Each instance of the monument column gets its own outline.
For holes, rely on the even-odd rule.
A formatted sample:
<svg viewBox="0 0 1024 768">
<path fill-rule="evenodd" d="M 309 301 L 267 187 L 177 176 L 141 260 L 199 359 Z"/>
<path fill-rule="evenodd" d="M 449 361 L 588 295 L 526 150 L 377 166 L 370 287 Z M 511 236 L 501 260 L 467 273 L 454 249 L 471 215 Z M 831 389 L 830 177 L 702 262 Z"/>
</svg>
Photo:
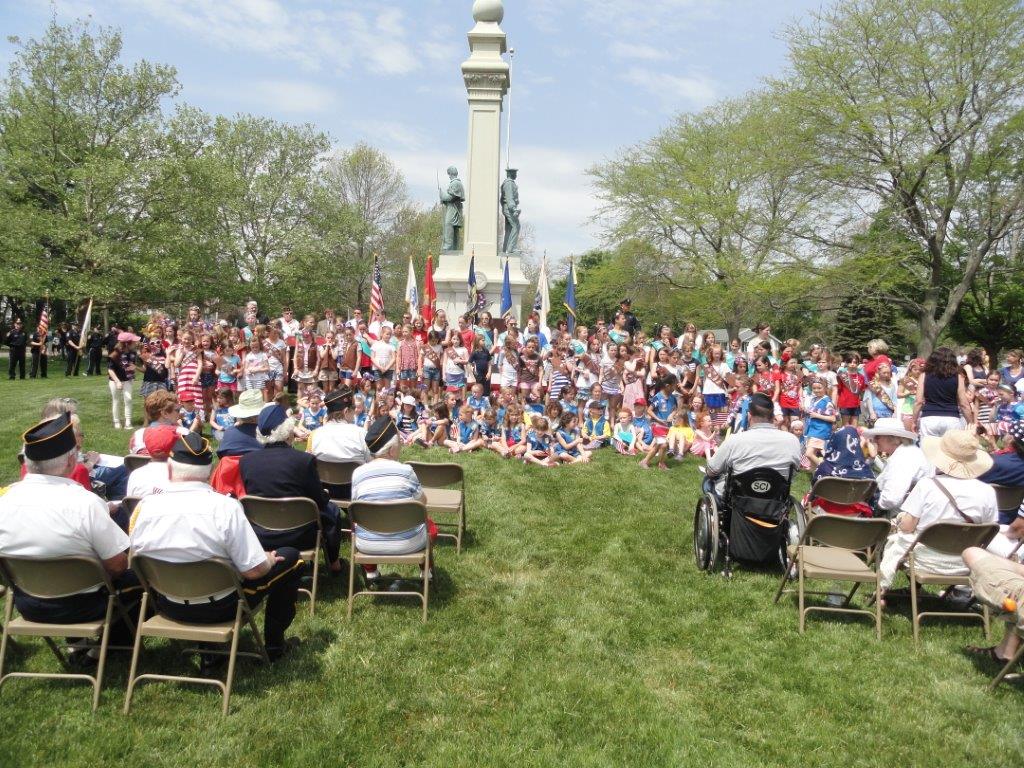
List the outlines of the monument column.
<svg viewBox="0 0 1024 768">
<path fill-rule="evenodd" d="M 507 51 L 506 36 L 500 26 L 504 13 L 501 0 L 476 0 L 473 6 L 474 27 L 468 34 L 470 55 L 461 68 L 468 96 L 469 113 L 468 136 L 468 163 L 464 177 L 467 192 L 462 250 L 443 253 L 435 277 L 439 305 L 451 316 L 466 312 L 466 288 L 470 258 L 475 254 L 475 268 L 478 275 L 478 286 L 485 292 L 490 312 L 498 316 L 505 258 L 499 255 L 500 188 L 503 178 L 501 171 L 501 124 L 504 98 L 510 85 L 510 66 L 502 57 Z M 512 286 L 514 313 L 520 315 L 519 302 L 527 283 L 522 273 L 518 254 L 510 258 L 510 282 Z"/>
</svg>

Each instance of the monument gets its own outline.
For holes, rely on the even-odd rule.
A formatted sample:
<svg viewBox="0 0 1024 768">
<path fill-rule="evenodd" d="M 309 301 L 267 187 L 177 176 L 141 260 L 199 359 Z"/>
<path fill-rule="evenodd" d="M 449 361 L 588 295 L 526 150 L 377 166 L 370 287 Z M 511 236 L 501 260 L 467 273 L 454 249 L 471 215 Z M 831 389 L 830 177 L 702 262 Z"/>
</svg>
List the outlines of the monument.
<svg viewBox="0 0 1024 768">
<path fill-rule="evenodd" d="M 474 28 L 468 33 L 470 57 L 460 66 L 468 95 L 469 115 L 468 152 L 462 212 L 454 201 L 453 186 L 458 183 L 455 194 L 464 188 L 453 168 L 449 169 L 449 188 L 439 191 L 445 210 L 445 224 L 440 261 L 434 275 L 438 308 L 443 308 L 451 319 L 467 311 L 469 261 L 475 257 L 476 285 L 489 299 L 487 309 L 497 316 L 500 310 L 500 298 L 505 262 L 508 258 L 514 316 L 521 321 L 521 300 L 528 283 L 523 273 L 518 249 L 518 189 L 515 190 L 515 235 L 499 245 L 499 221 L 505 213 L 503 181 L 501 175 L 501 133 L 503 104 L 510 85 L 510 67 L 503 57 L 507 51 L 506 36 L 500 25 L 504 17 L 502 0 L 475 0 L 473 7 Z M 462 240 L 459 245 L 460 223 Z M 504 249 L 514 251 L 506 255 Z"/>
</svg>

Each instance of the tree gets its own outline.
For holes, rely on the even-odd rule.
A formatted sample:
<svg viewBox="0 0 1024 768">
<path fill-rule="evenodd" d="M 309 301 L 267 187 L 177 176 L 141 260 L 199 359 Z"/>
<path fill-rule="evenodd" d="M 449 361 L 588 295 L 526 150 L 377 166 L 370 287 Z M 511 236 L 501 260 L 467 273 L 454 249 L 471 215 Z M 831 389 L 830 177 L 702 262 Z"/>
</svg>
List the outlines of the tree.
<svg viewBox="0 0 1024 768">
<path fill-rule="evenodd" d="M 406 266 L 398 254 L 388 254 L 384 249 L 387 239 L 393 235 L 397 224 L 409 216 L 408 191 L 403 177 L 394 164 L 382 151 L 361 142 L 351 149 L 340 153 L 329 161 L 324 173 L 323 183 L 327 193 L 349 209 L 355 216 L 356 226 L 347 245 L 349 256 L 357 267 L 354 303 L 361 307 L 367 297 L 373 256 L 376 252 L 388 261 L 386 271 L 390 273 Z"/>
<path fill-rule="evenodd" d="M 146 286 L 147 247 L 160 227 L 152 212 L 165 190 L 159 182 L 167 153 L 161 104 L 179 92 L 174 68 L 141 61 L 129 68 L 119 62 L 122 46 L 119 33 L 102 28 L 94 35 L 87 24 L 63 26 L 51 22 L 42 38 L 24 42 L 11 38 L 18 48 L 0 94 L 0 166 L 4 178 L 0 223 L 2 291 L 37 297 L 45 292 L 65 298 L 94 297 L 101 302 L 122 298 L 127 286 Z"/>
<path fill-rule="evenodd" d="M 916 247 L 900 251 L 893 266 L 912 276 L 919 286 L 914 296 L 877 289 L 878 297 L 897 304 L 914 317 L 920 333 L 919 353 L 927 355 L 954 317 L 991 249 L 1024 218 L 1024 177 L 1020 161 L 1021 119 L 1018 111 L 1024 92 L 1024 11 L 1015 0 L 974 0 L 971 4 L 949 0 L 851 0 L 814 16 L 814 23 L 792 27 L 788 35 L 793 76 L 777 90 L 795 116 L 794 133 L 802 147 L 810 183 L 827 187 L 844 196 L 844 206 L 823 209 L 809 237 L 812 242 L 849 250 L 853 242 L 832 236 L 864 219 L 864 212 L 884 211 L 894 233 Z"/>
<path fill-rule="evenodd" d="M 742 323 L 753 321 L 748 293 L 751 285 L 783 272 L 793 260 L 791 233 L 815 194 L 797 184 L 791 154 L 780 149 L 786 117 L 761 95 L 753 95 L 743 99 L 723 102 L 695 115 L 682 114 L 657 138 L 626 151 L 620 158 L 590 170 L 605 205 L 599 217 L 606 223 L 606 236 L 613 244 L 639 238 L 655 247 L 648 260 L 649 275 L 669 289 L 704 292 L 714 298 L 718 323 L 725 323 L 734 336 Z"/>
</svg>

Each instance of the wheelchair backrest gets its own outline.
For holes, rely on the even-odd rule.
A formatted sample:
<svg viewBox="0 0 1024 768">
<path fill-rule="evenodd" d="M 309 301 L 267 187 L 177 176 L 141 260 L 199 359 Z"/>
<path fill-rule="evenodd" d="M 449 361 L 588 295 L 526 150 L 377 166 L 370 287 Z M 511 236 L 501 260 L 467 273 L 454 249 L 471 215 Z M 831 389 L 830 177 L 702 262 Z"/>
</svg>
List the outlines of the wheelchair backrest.
<svg viewBox="0 0 1024 768">
<path fill-rule="evenodd" d="M 784 475 L 774 469 L 760 468 L 734 475 L 730 473 L 726 485 L 726 496 L 730 498 L 739 497 L 781 501 L 789 499 L 792 473 Z"/>
</svg>

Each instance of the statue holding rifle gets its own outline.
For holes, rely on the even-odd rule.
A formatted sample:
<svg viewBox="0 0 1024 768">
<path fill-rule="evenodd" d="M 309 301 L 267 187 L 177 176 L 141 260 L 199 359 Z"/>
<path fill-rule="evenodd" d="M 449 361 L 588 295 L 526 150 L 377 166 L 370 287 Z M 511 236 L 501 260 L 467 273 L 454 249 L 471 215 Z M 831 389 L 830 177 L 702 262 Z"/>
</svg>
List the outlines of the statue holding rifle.
<svg viewBox="0 0 1024 768">
<path fill-rule="evenodd" d="M 465 200 L 465 190 L 463 184 L 459 178 L 457 169 L 453 166 L 448 168 L 449 184 L 446 190 L 442 191 L 439 186 L 440 201 L 444 206 L 444 216 L 441 251 L 445 252 L 457 250 L 460 246 L 461 240 L 460 233 L 464 225 L 463 210 L 463 204 Z"/>
</svg>

